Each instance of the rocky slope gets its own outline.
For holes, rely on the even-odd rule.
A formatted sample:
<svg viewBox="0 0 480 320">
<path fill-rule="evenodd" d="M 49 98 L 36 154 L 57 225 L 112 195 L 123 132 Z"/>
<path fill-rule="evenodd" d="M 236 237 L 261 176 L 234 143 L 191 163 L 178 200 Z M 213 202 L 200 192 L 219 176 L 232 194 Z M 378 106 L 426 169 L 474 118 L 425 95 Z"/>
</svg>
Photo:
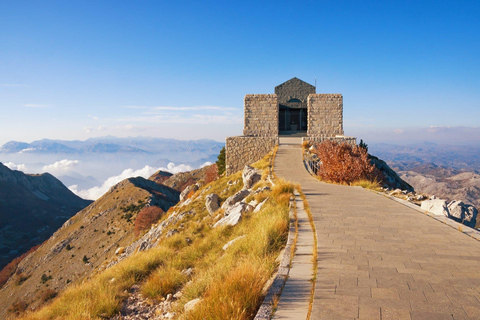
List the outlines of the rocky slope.
<svg viewBox="0 0 480 320">
<path fill-rule="evenodd" d="M 4 267 L 10 260 L 26 251 L 30 248 L 41 243 L 47 239 L 67 220 L 79 211 L 89 205 L 91 201 L 82 199 L 74 194 L 57 179 L 48 173 L 37 175 L 29 175 L 19 171 L 13 171 L 0 163 L 0 269 Z"/>
<path fill-rule="evenodd" d="M 456 199 L 472 204 L 478 208 L 480 208 L 480 174 L 473 172 L 462 172 L 458 173 L 455 171 L 446 169 L 441 167 L 438 167 L 434 170 L 425 171 L 413 168 L 412 170 L 404 171 L 398 171 L 401 178 L 411 184 L 416 190 L 445 199 L 450 200 Z"/>
<path fill-rule="evenodd" d="M 33 308 L 43 303 L 47 297 L 61 291 L 71 283 L 75 283 L 91 275 L 93 271 L 112 258 L 118 248 L 130 244 L 134 239 L 134 220 L 138 212 L 145 206 L 151 205 L 160 207 L 165 212 L 178 202 L 180 192 L 171 188 L 153 181 L 138 177 L 124 180 L 109 190 L 106 194 L 71 218 L 42 245 L 37 250 L 26 257 L 17 267 L 16 274 L 12 276 L 0 291 L 0 318 L 5 318 L 8 308 L 14 303 L 21 301 Z"/>
</svg>

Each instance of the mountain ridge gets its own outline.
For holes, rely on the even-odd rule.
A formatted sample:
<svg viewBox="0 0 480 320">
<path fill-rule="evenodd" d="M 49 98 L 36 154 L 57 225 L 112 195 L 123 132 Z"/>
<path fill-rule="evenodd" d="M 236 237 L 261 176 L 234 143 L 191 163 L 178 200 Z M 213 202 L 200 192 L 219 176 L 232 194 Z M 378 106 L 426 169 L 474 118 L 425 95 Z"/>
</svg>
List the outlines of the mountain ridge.
<svg viewBox="0 0 480 320">
<path fill-rule="evenodd" d="M 48 173 L 27 175 L 20 171 L 11 170 L 0 162 L 0 269 L 4 266 L 13 258 L 49 238 L 53 232 L 57 229 L 67 220 L 76 213 L 91 203 L 91 201 L 82 199 L 77 196 L 52 175 Z"/>
</svg>

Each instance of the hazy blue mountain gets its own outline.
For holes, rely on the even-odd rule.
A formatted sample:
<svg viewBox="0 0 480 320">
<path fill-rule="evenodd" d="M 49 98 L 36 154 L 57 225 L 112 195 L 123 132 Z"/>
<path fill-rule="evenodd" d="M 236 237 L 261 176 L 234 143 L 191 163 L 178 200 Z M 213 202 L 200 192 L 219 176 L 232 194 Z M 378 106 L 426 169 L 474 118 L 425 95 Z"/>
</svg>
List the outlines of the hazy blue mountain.
<svg viewBox="0 0 480 320">
<path fill-rule="evenodd" d="M 211 140 L 204 139 L 200 140 L 187 140 L 185 141 L 173 139 L 154 138 L 146 137 L 120 138 L 108 136 L 107 137 L 93 138 L 82 141 L 75 140 L 71 141 L 43 139 L 29 143 L 14 141 L 10 141 L 0 147 L 0 153 L 12 153 L 27 152 L 31 154 L 40 153 L 86 154 L 95 153 L 148 153 L 153 154 L 167 151 L 170 153 L 177 152 L 205 152 L 209 150 L 217 152 L 217 150 L 223 146 L 223 143 Z"/>
<path fill-rule="evenodd" d="M 34 175 L 28 175 L 16 170 L 11 170 L 0 163 L 0 269 L 13 258 L 47 239 L 67 220 L 76 213 L 91 203 L 91 201 L 82 199 L 74 194 L 57 179 L 49 173 Z"/>
</svg>

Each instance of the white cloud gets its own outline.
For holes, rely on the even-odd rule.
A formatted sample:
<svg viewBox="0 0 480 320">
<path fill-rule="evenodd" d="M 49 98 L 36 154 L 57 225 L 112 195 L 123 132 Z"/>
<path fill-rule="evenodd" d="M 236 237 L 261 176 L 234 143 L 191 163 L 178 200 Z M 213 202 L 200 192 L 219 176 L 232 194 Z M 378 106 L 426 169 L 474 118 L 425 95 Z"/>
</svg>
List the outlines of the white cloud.
<svg viewBox="0 0 480 320">
<path fill-rule="evenodd" d="M 98 131 L 103 131 L 107 129 L 106 126 L 102 125 L 98 127 L 97 128 Z"/>
<path fill-rule="evenodd" d="M 202 110 L 214 110 L 219 111 L 236 110 L 238 109 L 226 107 L 212 106 L 201 106 L 181 107 L 160 106 L 158 107 L 152 107 L 151 110 L 156 110 L 160 111 L 164 110 L 171 111 L 183 111 Z"/>
<path fill-rule="evenodd" d="M 18 152 L 21 153 L 32 152 L 36 150 L 36 148 L 26 148 L 20 151 Z"/>
<path fill-rule="evenodd" d="M 25 164 L 20 164 L 18 165 L 12 162 L 8 162 L 3 164 L 11 170 L 16 170 L 24 172 L 26 172 L 27 168 Z"/>
<path fill-rule="evenodd" d="M 132 118 L 125 118 L 115 119 L 118 121 L 131 121 L 145 123 L 170 124 L 172 123 L 181 124 L 200 124 L 204 125 L 207 124 L 211 125 L 218 124 L 234 124 L 243 123 L 243 116 L 233 115 L 211 115 L 195 114 L 193 115 L 187 115 L 183 116 L 179 115 L 159 115 L 143 116 Z"/>
<path fill-rule="evenodd" d="M 91 127 L 85 127 L 83 128 L 86 133 L 89 133 L 93 131 L 93 128 Z"/>
<path fill-rule="evenodd" d="M 185 107 L 163 106 L 155 106 L 151 107 L 145 106 L 125 106 L 122 108 L 137 109 L 147 109 L 153 111 L 182 111 L 203 110 L 228 111 L 233 111 L 238 110 L 235 108 L 228 107 L 214 106 L 193 106 Z"/>
<path fill-rule="evenodd" d="M 178 165 L 178 166 L 171 162 L 167 166 L 167 168 L 156 168 L 148 166 L 148 165 L 143 168 L 138 170 L 128 169 L 124 170 L 120 175 L 113 176 L 104 181 L 101 186 L 96 186 L 92 188 L 84 190 L 78 190 L 78 185 L 73 185 L 69 187 L 70 190 L 79 196 L 85 199 L 96 200 L 106 193 L 109 189 L 118 183 L 125 179 L 133 177 L 139 177 L 148 178 L 152 175 L 159 170 L 167 171 L 173 173 L 189 171 L 193 169 L 191 166 L 183 164 Z"/>
<path fill-rule="evenodd" d="M 94 120 L 99 120 L 99 117 L 90 115 L 87 116 L 91 118 Z"/>
<path fill-rule="evenodd" d="M 32 108 L 44 108 L 49 107 L 49 105 L 41 104 L 25 104 L 22 106 Z"/>
<path fill-rule="evenodd" d="M 50 165 L 43 166 L 43 170 L 52 173 L 58 173 L 56 174 L 63 172 L 68 171 L 72 168 L 78 165 L 79 161 L 77 160 L 72 160 L 65 159 L 58 161 Z"/>
</svg>

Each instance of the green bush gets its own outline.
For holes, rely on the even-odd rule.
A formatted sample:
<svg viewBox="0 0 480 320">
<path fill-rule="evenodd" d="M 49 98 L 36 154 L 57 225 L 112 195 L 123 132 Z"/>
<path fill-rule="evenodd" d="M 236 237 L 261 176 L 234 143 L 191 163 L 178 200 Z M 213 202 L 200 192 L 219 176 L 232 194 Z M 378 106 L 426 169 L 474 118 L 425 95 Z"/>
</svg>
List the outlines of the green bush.
<svg viewBox="0 0 480 320">
<path fill-rule="evenodd" d="M 225 171 L 226 167 L 225 160 L 225 147 L 223 147 L 218 155 L 216 163 L 218 171 L 218 175 L 222 175 Z"/>
</svg>

